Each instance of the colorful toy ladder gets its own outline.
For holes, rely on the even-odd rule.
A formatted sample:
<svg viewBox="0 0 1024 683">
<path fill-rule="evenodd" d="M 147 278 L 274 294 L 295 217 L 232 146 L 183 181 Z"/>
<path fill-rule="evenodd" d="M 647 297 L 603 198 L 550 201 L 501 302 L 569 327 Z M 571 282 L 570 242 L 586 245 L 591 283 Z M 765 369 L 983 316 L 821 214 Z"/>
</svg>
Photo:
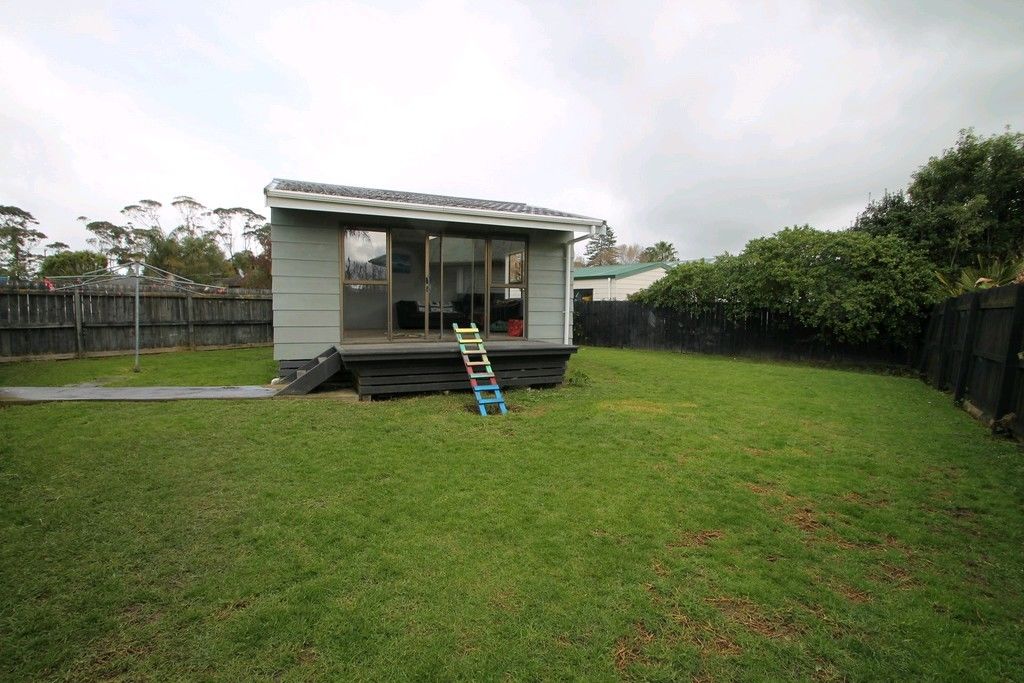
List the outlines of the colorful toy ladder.
<svg viewBox="0 0 1024 683">
<path fill-rule="evenodd" d="M 478 406 L 481 415 L 489 415 L 488 406 L 495 406 L 502 415 L 507 414 L 508 410 L 504 399 L 486 352 L 482 338 L 475 322 L 466 328 L 460 327 L 453 322 L 453 327 L 463 360 Z"/>
</svg>

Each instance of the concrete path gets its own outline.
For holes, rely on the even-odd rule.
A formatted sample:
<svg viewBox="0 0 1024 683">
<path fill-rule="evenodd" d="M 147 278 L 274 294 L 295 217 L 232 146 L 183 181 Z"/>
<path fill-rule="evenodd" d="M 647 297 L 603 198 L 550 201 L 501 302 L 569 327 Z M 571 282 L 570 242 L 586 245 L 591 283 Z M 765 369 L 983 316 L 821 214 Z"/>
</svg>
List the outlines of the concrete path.
<svg viewBox="0 0 1024 683">
<path fill-rule="evenodd" d="M 0 387 L 0 403 L 26 403 L 60 401 L 154 401 L 208 399 L 260 399 L 274 397 L 279 387 L 247 386 L 171 387 L 106 387 L 68 386 L 66 387 Z"/>
</svg>

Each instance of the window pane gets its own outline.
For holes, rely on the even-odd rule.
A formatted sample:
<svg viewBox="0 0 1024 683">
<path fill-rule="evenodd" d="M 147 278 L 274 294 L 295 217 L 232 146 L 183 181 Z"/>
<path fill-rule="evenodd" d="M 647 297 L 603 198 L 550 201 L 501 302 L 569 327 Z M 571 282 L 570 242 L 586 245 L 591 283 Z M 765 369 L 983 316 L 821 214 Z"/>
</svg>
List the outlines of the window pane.
<svg viewBox="0 0 1024 683">
<path fill-rule="evenodd" d="M 525 254 L 526 246 L 524 241 L 516 240 L 492 240 L 492 284 L 520 284 L 524 283 L 525 267 Z"/>
<path fill-rule="evenodd" d="M 524 307 L 523 290 L 519 288 L 492 288 L 490 294 L 490 328 L 491 338 L 514 337 L 525 337 L 523 324 L 524 316 Z"/>
<path fill-rule="evenodd" d="M 442 244 L 444 265 L 442 305 L 450 305 L 452 313 L 444 315 L 445 325 L 454 323 L 464 326 L 475 322 L 480 330 L 484 330 L 484 320 L 486 289 L 484 277 L 484 249 L 485 243 L 483 239 L 458 237 L 445 237 Z"/>
<path fill-rule="evenodd" d="M 344 275 L 346 280 L 386 281 L 387 277 L 387 257 L 386 253 L 387 243 L 386 233 L 381 231 L 370 231 L 349 229 L 345 230 L 344 247 L 345 264 Z"/>
<path fill-rule="evenodd" d="M 422 231 L 396 228 L 392 232 L 391 244 L 392 250 L 392 276 L 393 338 L 419 338 L 423 337 L 428 314 L 425 286 L 426 278 L 424 270 L 426 233 Z M 431 317 L 438 318 L 440 314 L 431 312 Z"/>
<path fill-rule="evenodd" d="M 386 285 L 371 285 L 345 284 L 343 292 L 343 341 L 357 341 L 361 339 L 380 339 L 387 337 L 387 320 L 388 306 Z"/>
</svg>

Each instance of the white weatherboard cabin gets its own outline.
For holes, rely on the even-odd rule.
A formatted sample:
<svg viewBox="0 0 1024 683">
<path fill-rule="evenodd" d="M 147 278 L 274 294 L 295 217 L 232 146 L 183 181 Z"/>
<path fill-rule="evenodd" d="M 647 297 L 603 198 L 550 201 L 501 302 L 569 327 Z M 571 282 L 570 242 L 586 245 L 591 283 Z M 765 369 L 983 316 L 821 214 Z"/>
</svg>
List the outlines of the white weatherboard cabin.
<svg viewBox="0 0 1024 683">
<path fill-rule="evenodd" d="M 664 276 L 675 263 L 659 262 L 576 268 L 573 274 L 573 287 L 576 299 L 582 301 L 626 300 L 629 295 L 645 289 Z"/>
<path fill-rule="evenodd" d="M 465 388 L 468 384 L 451 326 L 475 323 L 481 331 L 500 382 L 506 386 L 538 386 L 560 384 L 571 352 L 572 262 L 575 243 L 606 230 L 603 220 L 523 204 L 277 179 L 264 188 L 270 210 L 273 278 L 274 352 L 281 376 L 302 387 L 291 393 L 302 393 L 325 381 L 350 380 L 362 397 Z"/>
</svg>

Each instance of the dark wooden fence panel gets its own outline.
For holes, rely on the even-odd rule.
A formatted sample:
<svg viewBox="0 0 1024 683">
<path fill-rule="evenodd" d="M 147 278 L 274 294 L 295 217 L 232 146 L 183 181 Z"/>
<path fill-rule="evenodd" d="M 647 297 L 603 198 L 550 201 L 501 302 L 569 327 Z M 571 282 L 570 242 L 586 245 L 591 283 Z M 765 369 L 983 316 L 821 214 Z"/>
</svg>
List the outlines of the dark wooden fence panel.
<svg viewBox="0 0 1024 683">
<path fill-rule="evenodd" d="M 934 308 L 923 348 L 920 365 L 922 376 L 932 385 L 944 390 L 952 390 L 955 400 L 964 400 L 984 421 L 995 421 L 1019 434 L 1024 434 L 1024 317 L 1024 285 L 1011 285 L 952 298 Z"/>
<path fill-rule="evenodd" d="M 907 349 L 889 345 L 860 346 L 823 343 L 815 330 L 804 328 L 785 316 L 766 310 L 759 311 L 740 320 L 730 317 L 724 305 L 717 306 L 698 316 L 673 310 L 654 308 L 630 301 L 598 301 L 577 303 L 574 313 L 574 340 L 580 344 L 626 348 L 662 350 L 797 360 L 906 366 L 917 356 L 917 349 Z"/>
<path fill-rule="evenodd" d="M 42 357 L 65 357 L 99 355 L 129 351 L 134 348 L 135 298 L 132 289 L 101 291 L 60 291 L 0 289 L 0 361 Z M 143 291 L 140 296 L 140 348 L 147 349 L 199 348 L 268 344 L 273 342 L 272 299 L 269 293 L 194 294 L 175 291 Z"/>
</svg>

